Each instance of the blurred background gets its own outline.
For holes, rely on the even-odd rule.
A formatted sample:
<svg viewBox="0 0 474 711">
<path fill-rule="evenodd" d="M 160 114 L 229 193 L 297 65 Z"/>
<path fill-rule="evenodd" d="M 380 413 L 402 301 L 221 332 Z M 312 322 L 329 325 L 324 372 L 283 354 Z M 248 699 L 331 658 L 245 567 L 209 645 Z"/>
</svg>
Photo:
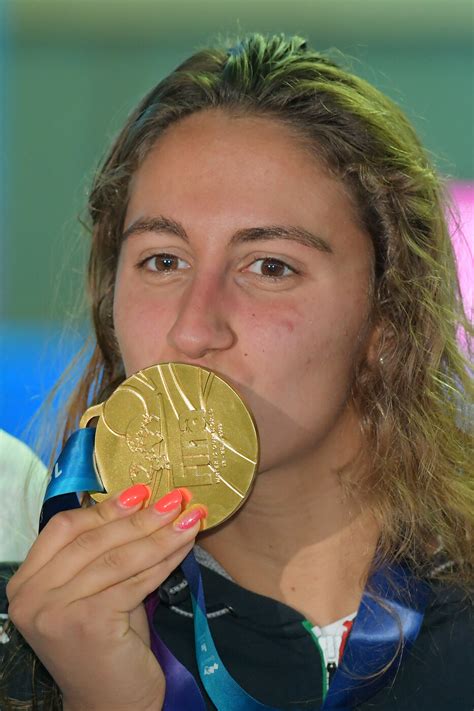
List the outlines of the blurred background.
<svg viewBox="0 0 474 711">
<path fill-rule="evenodd" d="M 440 172 L 452 182 L 452 190 L 459 207 L 462 229 L 454 234 L 466 305 L 472 310 L 474 181 L 473 3 L 467 0 L 179 0 L 0 0 L 0 96 L 2 117 L 0 127 L 0 163 L 1 293 L 0 366 L 1 428 L 27 440 L 26 426 L 66 363 L 87 338 L 88 325 L 83 303 L 83 272 L 88 239 L 79 222 L 93 173 L 119 127 L 141 96 L 193 51 L 222 37 L 250 31 L 304 35 L 314 48 L 344 53 L 346 64 L 400 104 L 416 127 Z"/>
</svg>

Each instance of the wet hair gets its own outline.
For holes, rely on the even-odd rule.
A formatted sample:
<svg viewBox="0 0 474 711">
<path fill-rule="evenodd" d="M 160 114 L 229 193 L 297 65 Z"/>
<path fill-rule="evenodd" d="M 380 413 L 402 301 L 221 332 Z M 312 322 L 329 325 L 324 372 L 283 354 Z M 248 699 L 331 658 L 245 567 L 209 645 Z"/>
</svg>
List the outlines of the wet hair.
<svg viewBox="0 0 474 711">
<path fill-rule="evenodd" d="M 128 118 L 95 178 L 89 201 L 91 240 L 88 281 L 96 343 L 84 374 L 69 403 L 64 439 L 72 432 L 86 407 L 107 397 L 125 376 L 113 325 L 113 292 L 131 178 L 158 139 L 173 125 L 196 112 L 217 110 L 238 116 L 262 117 L 282 123 L 301 140 L 330 174 L 343 182 L 352 197 L 360 222 L 372 240 L 374 252 L 371 319 L 379 334 L 375 359 L 358 363 L 351 396 L 358 413 L 364 438 L 364 451 L 370 467 L 358 471 L 358 483 L 382 524 L 377 561 L 402 557 L 420 571 L 440 540 L 454 568 L 444 565 L 444 574 L 466 582 L 472 570 L 472 490 L 467 399 L 472 393 L 468 362 L 458 343 L 459 328 L 468 336 L 473 332 L 464 314 L 446 219 L 447 202 L 444 189 L 414 131 L 399 107 L 374 87 L 310 48 L 301 37 L 249 35 L 234 45 L 199 50 L 153 88 Z"/>
</svg>

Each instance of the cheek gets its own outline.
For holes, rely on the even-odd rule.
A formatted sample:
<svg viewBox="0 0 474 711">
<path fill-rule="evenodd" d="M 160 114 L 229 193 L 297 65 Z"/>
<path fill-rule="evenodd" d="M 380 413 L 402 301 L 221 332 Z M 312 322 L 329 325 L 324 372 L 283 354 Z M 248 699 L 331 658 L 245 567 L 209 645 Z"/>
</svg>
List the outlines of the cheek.
<svg viewBox="0 0 474 711">
<path fill-rule="evenodd" d="M 253 303 L 246 308 L 235 309 L 234 313 L 239 315 L 239 321 L 235 321 L 234 327 L 241 345 L 245 353 L 251 353 L 257 357 L 259 353 L 266 354 L 274 352 L 290 339 L 297 338 L 304 320 L 297 306 L 277 304 L 273 305 Z"/>
<path fill-rule="evenodd" d="M 270 379 L 275 382 L 289 375 L 294 382 L 294 373 L 298 373 L 299 382 L 307 378 L 323 379 L 328 383 L 340 382 L 346 386 L 352 376 L 353 368 L 363 344 L 366 327 L 366 300 L 339 303 L 337 299 L 325 299 L 320 298 L 286 305 L 279 304 L 270 309 L 267 303 L 260 313 L 257 307 L 250 312 L 246 321 L 250 324 L 245 339 L 245 352 L 251 352 L 259 362 L 259 373 L 268 383 Z"/>
<path fill-rule="evenodd" d="M 166 311 L 161 304 L 159 309 L 154 302 L 148 298 L 143 298 L 138 289 L 124 288 L 118 278 L 114 296 L 114 323 L 115 333 L 124 365 L 126 374 L 129 375 L 143 368 L 155 364 L 159 358 L 160 346 L 162 335 L 166 329 Z"/>
<path fill-rule="evenodd" d="M 314 338 L 308 336 L 308 318 L 298 303 L 270 305 L 267 303 L 260 306 L 254 303 L 247 312 L 241 313 L 242 320 L 235 325 L 240 343 L 239 351 L 242 355 L 244 362 L 240 362 L 239 369 L 245 383 L 255 394 L 274 402 L 278 392 L 286 391 L 290 383 L 295 383 L 295 374 L 300 372 L 308 355 L 314 352 Z"/>
</svg>

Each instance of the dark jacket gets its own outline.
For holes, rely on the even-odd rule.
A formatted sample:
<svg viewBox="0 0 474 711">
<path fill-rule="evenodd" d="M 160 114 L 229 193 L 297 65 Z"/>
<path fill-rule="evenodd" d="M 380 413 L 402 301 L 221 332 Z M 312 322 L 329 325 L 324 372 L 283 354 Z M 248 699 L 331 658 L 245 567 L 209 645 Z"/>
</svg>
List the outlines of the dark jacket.
<svg viewBox="0 0 474 711">
<path fill-rule="evenodd" d="M 282 709 L 316 711 L 321 708 L 323 670 L 319 650 L 310 634 L 303 625 L 304 617 L 297 611 L 273 599 L 252 593 L 206 567 L 201 566 L 210 628 L 221 657 L 231 674 L 246 691 L 263 703 Z M 474 707 L 474 631 L 472 607 L 461 592 L 432 582 L 432 595 L 417 641 L 399 669 L 392 684 L 358 707 L 356 711 L 472 711 Z M 178 569 L 160 589 L 160 604 L 156 610 L 155 624 L 161 638 L 178 659 L 191 671 L 200 685 L 194 652 L 192 609 L 187 587 L 180 584 L 183 578 Z M 20 707 L 8 706 L 6 700 L 8 683 L 8 696 L 26 701 L 32 698 L 31 669 L 33 655 L 25 643 L 18 644 L 19 634 L 8 630 L 11 641 L 0 645 L 0 711 L 9 711 Z M 44 705 L 52 681 L 41 665 L 37 665 L 37 709 L 62 708 L 57 700 L 53 706 Z M 0 590 L 0 612 L 7 610 L 3 584 Z M 208 709 L 215 711 L 215 707 L 201 687 Z M 5 567 L 0 573 L 3 579 L 8 572 Z M 12 660 L 13 646 L 18 648 Z"/>
</svg>

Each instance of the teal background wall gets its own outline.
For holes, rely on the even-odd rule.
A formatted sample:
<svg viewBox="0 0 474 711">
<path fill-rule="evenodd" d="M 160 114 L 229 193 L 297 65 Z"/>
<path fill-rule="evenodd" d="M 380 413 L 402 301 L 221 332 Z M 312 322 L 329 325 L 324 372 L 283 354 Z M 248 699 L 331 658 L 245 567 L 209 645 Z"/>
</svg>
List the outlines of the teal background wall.
<svg viewBox="0 0 474 711">
<path fill-rule="evenodd" d="M 304 34 L 316 48 L 336 48 L 347 54 L 354 70 L 376 84 L 405 108 L 443 173 L 462 179 L 474 178 L 472 131 L 474 124 L 472 21 L 472 4 L 457 0 L 420 0 L 389 2 L 384 0 L 274 1 L 165 2 L 158 0 L 61 0 L 14 0 L 8 4 L 7 78 L 5 112 L 6 153 L 3 157 L 7 195 L 4 219 L 4 317 L 9 320 L 67 320 L 81 292 L 86 239 L 77 223 L 93 171 L 122 121 L 142 94 L 198 46 L 211 42 L 219 32 L 224 34 L 244 30 L 275 31 Z"/>
<path fill-rule="evenodd" d="M 472 2 L 461 0 L 188 0 L 3 0 L 2 7 L 1 70 L 3 115 L 0 166 L 3 196 L 0 208 L 2 240 L 2 283 L 3 353 L 7 338 L 13 341 L 23 333 L 36 334 L 38 349 L 46 338 L 55 344 L 58 331 L 77 309 L 83 297 L 83 269 L 88 240 L 77 220 L 84 207 L 88 185 L 97 164 L 123 120 L 142 94 L 196 48 L 212 42 L 219 35 L 234 35 L 240 31 L 281 32 L 302 34 L 317 49 L 335 48 L 345 54 L 352 69 L 386 92 L 408 112 L 443 175 L 464 180 L 474 180 L 473 139 L 474 124 Z"/>
</svg>

